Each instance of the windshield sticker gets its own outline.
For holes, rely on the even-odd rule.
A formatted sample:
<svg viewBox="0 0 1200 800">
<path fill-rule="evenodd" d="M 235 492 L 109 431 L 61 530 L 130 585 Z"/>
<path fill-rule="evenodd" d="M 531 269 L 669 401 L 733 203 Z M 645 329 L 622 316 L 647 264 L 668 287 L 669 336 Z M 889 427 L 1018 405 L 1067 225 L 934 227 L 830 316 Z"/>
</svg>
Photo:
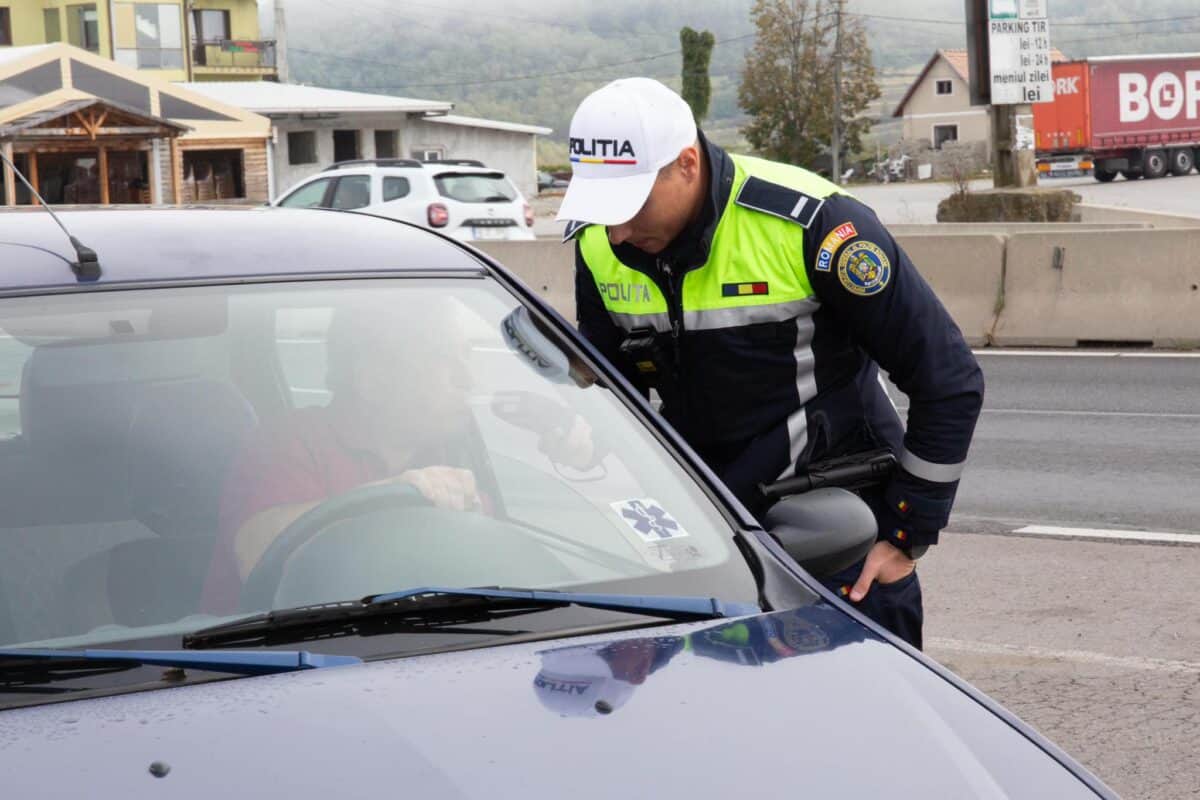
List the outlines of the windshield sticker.
<svg viewBox="0 0 1200 800">
<path fill-rule="evenodd" d="M 654 544 L 685 537 L 689 535 L 672 516 L 653 499 L 642 498 L 615 502 L 610 505 L 613 509 L 646 544 Z"/>
</svg>

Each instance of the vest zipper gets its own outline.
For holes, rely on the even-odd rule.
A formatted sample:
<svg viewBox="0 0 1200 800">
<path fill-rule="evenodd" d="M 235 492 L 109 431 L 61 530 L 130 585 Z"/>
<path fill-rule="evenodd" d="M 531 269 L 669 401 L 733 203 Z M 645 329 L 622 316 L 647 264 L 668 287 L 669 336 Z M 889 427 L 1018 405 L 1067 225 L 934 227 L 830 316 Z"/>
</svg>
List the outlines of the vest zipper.
<svg viewBox="0 0 1200 800">
<path fill-rule="evenodd" d="M 669 320 L 671 324 L 671 331 L 674 367 L 677 379 L 681 363 L 680 340 L 682 329 L 682 310 L 679 302 L 673 266 L 669 261 L 658 259 L 656 261 L 658 268 L 666 278 L 668 313 Z"/>
</svg>

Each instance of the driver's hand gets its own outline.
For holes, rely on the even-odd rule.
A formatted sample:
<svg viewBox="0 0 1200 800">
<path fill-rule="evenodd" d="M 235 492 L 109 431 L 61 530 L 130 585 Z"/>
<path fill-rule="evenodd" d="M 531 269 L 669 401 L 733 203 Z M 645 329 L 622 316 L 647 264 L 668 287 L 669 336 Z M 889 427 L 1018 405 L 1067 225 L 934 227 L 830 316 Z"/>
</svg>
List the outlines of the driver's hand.
<svg viewBox="0 0 1200 800">
<path fill-rule="evenodd" d="M 474 474 L 469 470 L 444 466 L 435 466 L 405 471 L 394 480 L 412 485 L 431 503 L 438 508 L 460 511 L 472 511 L 480 509 L 481 505 Z"/>
<path fill-rule="evenodd" d="M 569 431 L 564 433 L 560 430 L 551 431 L 541 437 L 538 444 L 539 451 L 555 462 L 582 471 L 592 468 L 596 451 L 590 425 L 580 416 L 576 415 Z"/>
</svg>

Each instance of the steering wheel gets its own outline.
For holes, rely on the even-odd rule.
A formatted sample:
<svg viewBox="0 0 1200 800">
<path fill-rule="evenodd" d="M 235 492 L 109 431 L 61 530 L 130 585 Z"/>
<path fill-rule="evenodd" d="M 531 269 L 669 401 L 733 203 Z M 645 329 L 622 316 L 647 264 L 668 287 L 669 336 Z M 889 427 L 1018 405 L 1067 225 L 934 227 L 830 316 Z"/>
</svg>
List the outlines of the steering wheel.
<svg viewBox="0 0 1200 800">
<path fill-rule="evenodd" d="M 331 525 L 352 518 L 390 509 L 428 507 L 432 505 L 416 487 L 406 483 L 387 483 L 357 488 L 326 500 L 296 519 L 277 536 L 248 575 L 240 595 L 239 608 L 243 611 L 256 611 L 269 608 L 281 581 L 286 563 L 294 553 Z"/>
</svg>

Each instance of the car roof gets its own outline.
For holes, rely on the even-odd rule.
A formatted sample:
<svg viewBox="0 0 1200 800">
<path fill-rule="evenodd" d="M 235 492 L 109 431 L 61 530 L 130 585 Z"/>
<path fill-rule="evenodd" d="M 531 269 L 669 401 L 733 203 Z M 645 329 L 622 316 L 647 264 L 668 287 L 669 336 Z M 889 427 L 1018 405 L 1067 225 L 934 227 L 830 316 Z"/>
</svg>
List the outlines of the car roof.
<svg viewBox="0 0 1200 800">
<path fill-rule="evenodd" d="M 70 234 L 97 253 L 102 270 L 97 285 L 132 282 L 190 281 L 227 278 L 249 278 L 330 273 L 397 272 L 483 272 L 483 261 L 462 245 L 414 225 L 370 215 L 323 210 L 229 207 L 200 209 L 76 210 L 58 212 Z M 40 288 L 76 288 L 81 285 L 68 264 L 77 258 L 66 237 L 46 211 L 32 209 L 0 213 L 0 293 L 17 293 Z"/>
<path fill-rule="evenodd" d="M 361 160 L 332 165 L 304 180 L 309 183 L 314 178 L 351 174 L 384 173 L 411 174 L 415 172 L 439 173 L 443 172 L 493 174 L 505 174 L 501 169 L 480 165 L 461 163 L 450 161 L 422 162 L 399 160 L 387 160 L 380 162 L 369 160 Z"/>
</svg>

